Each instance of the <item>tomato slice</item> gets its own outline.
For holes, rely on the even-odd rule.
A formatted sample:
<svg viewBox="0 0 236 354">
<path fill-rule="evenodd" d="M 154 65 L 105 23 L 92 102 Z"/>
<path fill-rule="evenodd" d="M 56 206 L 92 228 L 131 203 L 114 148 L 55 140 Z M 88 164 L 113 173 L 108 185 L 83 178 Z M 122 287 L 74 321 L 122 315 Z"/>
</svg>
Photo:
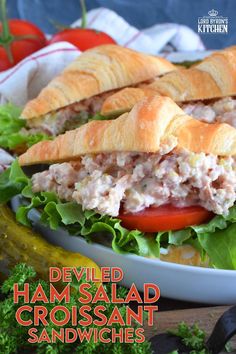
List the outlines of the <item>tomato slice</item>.
<svg viewBox="0 0 236 354">
<path fill-rule="evenodd" d="M 101 31 L 97 31 L 92 29 L 77 28 L 74 28 L 70 29 L 66 29 L 60 32 L 53 35 L 49 42 L 49 44 L 50 44 L 62 41 L 66 41 L 74 45 L 79 49 L 82 51 L 101 45 L 106 44 L 116 44 L 115 40 L 112 38 L 107 34 Z"/>
<path fill-rule="evenodd" d="M 192 225 L 197 225 L 208 221 L 215 215 L 207 210 L 200 206 L 192 206 L 180 208 L 176 207 L 172 205 L 164 205 L 159 207 L 150 207 L 140 212 L 132 214 L 130 213 L 126 213 L 122 210 L 118 216 L 122 221 L 122 225 L 128 229 L 137 229 L 144 232 L 154 232 L 170 230 L 179 230 Z"/>
</svg>

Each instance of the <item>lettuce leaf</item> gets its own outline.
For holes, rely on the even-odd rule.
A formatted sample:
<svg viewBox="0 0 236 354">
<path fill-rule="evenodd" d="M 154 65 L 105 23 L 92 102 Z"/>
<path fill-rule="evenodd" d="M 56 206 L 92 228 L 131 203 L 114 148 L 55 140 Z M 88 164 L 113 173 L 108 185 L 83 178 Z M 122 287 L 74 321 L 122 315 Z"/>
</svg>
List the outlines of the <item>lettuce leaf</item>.
<svg viewBox="0 0 236 354">
<path fill-rule="evenodd" d="M 8 133 L 14 133 L 18 132 L 21 128 L 25 126 L 25 124 L 24 120 L 19 119 L 19 117 L 21 113 L 21 109 L 18 107 L 11 104 L 7 104 L 0 106 L 0 134 Z"/>
<path fill-rule="evenodd" d="M 22 110 L 18 107 L 11 104 L 7 104 L 0 106 L 0 147 L 7 149 L 14 149 L 19 146 L 25 146 L 29 147 L 35 144 L 40 141 L 44 140 L 48 140 L 50 138 L 48 135 L 40 133 L 30 134 L 23 133 L 22 130 L 26 125 L 26 121 L 19 118 Z"/>
<path fill-rule="evenodd" d="M 43 140 L 48 140 L 52 138 L 49 135 L 41 133 L 28 134 L 26 126 L 26 122 L 24 119 L 20 119 L 20 116 L 22 109 L 12 104 L 9 103 L 4 105 L 0 106 L 0 147 L 6 149 L 13 150 L 17 148 L 23 146 L 29 147 Z M 70 130 L 79 127 L 84 124 L 90 121 L 95 120 L 99 120 L 110 119 L 107 117 L 103 116 L 99 113 L 91 116 L 84 115 L 82 111 L 78 116 L 68 121 L 64 127 L 65 131 L 69 129 Z M 21 130 L 26 127 L 25 131 Z"/>
<path fill-rule="evenodd" d="M 29 185 L 29 180 L 19 165 L 17 160 L 16 160 L 12 163 L 11 167 L 6 170 L 2 173 L 0 175 L 0 204 L 3 204 L 7 202 L 13 197 L 16 195 L 21 193 L 25 186 Z"/>
<path fill-rule="evenodd" d="M 66 130 L 70 130 L 78 128 L 87 123 L 94 120 L 105 120 L 110 119 L 104 116 L 99 113 L 97 113 L 94 115 L 90 115 L 86 112 L 82 112 L 84 111 L 80 112 L 76 116 L 72 117 L 68 120 L 67 120 L 63 126 L 62 131 L 62 133 L 68 131 Z"/>
<path fill-rule="evenodd" d="M 216 216 L 206 224 L 193 226 L 177 231 L 170 231 L 157 234 L 157 241 L 161 246 L 161 240 L 165 240 L 165 244 L 170 244 L 178 246 L 188 243 L 191 244 L 200 251 L 203 257 L 207 253 L 213 267 L 223 269 L 236 270 L 236 205 L 230 208 L 228 215 L 224 216 L 220 215 Z"/>
<path fill-rule="evenodd" d="M 16 220 L 25 225 L 30 226 L 30 222 L 28 216 L 30 210 L 34 208 L 40 208 L 41 214 L 41 221 L 53 230 L 57 230 L 60 226 L 66 228 L 71 235 L 81 235 L 89 242 L 96 241 L 96 238 L 102 235 L 105 243 L 110 243 L 114 251 L 118 253 L 133 253 L 148 257 L 149 256 L 158 256 L 158 246 L 153 236 L 147 236 L 137 230 L 132 230 L 130 231 L 121 226 L 121 220 L 104 215 L 101 215 L 93 211 L 83 210 L 81 206 L 74 202 L 62 202 L 58 200 L 54 193 L 43 192 L 37 193 L 31 198 L 31 203 L 25 206 L 21 206 L 17 211 L 16 216 Z M 25 191 L 30 187 L 28 186 L 23 189 L 22 193 L 25 197 Z M 29 195 L 28 190 L 26 195 Z"/>
<path fill-rule="evenodd" d="M 108 117 L 109 116 L 103 116 L 102 114 L 98 113 L 96 113 L 96 114 L 90 117 L 89 117 L 88 121 L 99 120 L 106 120 L 113 119 Z"/>
<path fill-rule="evenodd" d="M 236 223 L 233 223 L 223 230 L 219 229 L 212 233 L 199 233 L 198 238 L 200 243 L 203 248 L 209 256 L 212 263 L 215 268 L 223 269 L 236 270 Z"/>
<path fill-rule="evenodd" d="M 236 270 L 236 205 L 231 208 L 227 216 L 215 216 L 209 223 L 196 226 L 192 226 L 182 230 L 161 232 L 154 234 L 145 234 L 137 230 L 128 230 L 121 225 L 121 220 L 106 215 L 102 215 L 90 210 L 83 210 L 81 206 L 74 202 L 63 202 L 53 193 L 49 192 L 33 193 L 31 185 L 31 181 L 24 173 L 20 167 L 16 159 L 10 168 L 0 175 L 0 204 L 5 203 L 17 194 L 21 194 L 23 198 L 23 202 L 16 212 L 16 217 L 17 221 L 27 226 L 31 226 L 31 222 L 29 216 L 29 212 L 36 207 L 40 212 L 42 222 L 47 225 L 53 230 L 63 227 L 72 235 L 82 235 L 88 242 L 97 241 L 102 242 L 111 246 L 116 253 L 132 253 L 147 257 L 159 257 L 161 247 L 168 247 L 168 245 L 178 246 L 189 244 L 196 248 L 203 255 L 207 254 L 213 267 L 223 269 L 231 269 Z"/>
</svg>

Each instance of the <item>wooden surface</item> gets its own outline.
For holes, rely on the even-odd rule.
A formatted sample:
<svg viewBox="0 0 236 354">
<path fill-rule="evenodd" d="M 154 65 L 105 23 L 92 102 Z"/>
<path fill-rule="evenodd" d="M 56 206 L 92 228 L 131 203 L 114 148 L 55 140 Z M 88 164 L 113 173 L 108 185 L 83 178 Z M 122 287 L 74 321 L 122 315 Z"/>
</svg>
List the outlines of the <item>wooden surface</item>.
<svg viewBox="0 0 236 354">
<path fill-rule="evenodd" d="M 146 338 L 148 339 L 154 335 L 166 332 L 169 329 L 177 328 L 178 324 L 182 321 L 186 322 L 189 326 L 197 322 L 200 328 L 206 331 L 207 335 L 210 335 L 214 326 L 218 319 L 229 307 L 221 306 L 216 307 L 211 307 L 199 308 L 180 310 L 169 311 L 157 312 L 155 315 L 155 323 L 153 327 L 148 327 L 147 324 L 144 325 Z M 231 340 L 232 348 L 234 348 L 233 353 L 236 353 L 236 337 Z M 226 353 L 225 351 L 221 353 Z"/>
</svg>

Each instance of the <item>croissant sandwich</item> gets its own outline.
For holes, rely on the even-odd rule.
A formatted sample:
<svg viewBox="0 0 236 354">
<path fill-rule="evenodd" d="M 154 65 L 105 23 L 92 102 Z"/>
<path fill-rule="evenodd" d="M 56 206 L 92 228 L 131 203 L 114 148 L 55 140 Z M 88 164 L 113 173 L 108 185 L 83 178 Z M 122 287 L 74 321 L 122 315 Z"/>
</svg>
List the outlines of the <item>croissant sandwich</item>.
<svg viewBox="0 0 236 354">
<path fill-rule="evenodd" d="M 102 103 L 106 97 L 118 89 L 127 86 L 136 86 L 143 82 L 149 82 L 158 76 L 176 69 L 174 65 L 162 58 L 152 56 L 141 53 L 116 45 L 103 45 L 86 51 L 82 54 L 73 62 L 58 76 L 51 81 L 40 93 L 38 97 L 28 102 L 23 111 L 21 117 L 27 120 L 27 125 L 32 128 L 43 131 L 53 136 L 81 125 L 86 122 L 96 113 L 100 111 Z"/>
<path fill-rule="evenodd" d="M 236 96 L 236 46 L 214 53 L 200 63 L 189 69 L 181 69 L 174 72 L 168 73 L 161 78 L 156 80 L 152 83 L 139 88 L 127 88 L 112 95 L 104 101 L 101 112 L 104 116 L 119 114 L 122 112 L 129 111 L 140 98 L 155 94 L 167 96 L 173 99 L 188 114 L 198 119 L 209 123 L 220 122 L 225 122 L 236 127 L 236 99 L 233 97 Z"/>
<path fill-rule="evenodd" d="M 115 120 L 93 121 L 57 137 L 52 141 L 43 141 L 33 146 L 13 163 L 11 169 L 0 177 L 0 187 L 5 183 L 4 193 L 0 193 L 0 202 L 20 193 L 29 203 L 23 202 L 16 215 L 18 221 L 28 225 L 29 211 L 33 208 L 39 208 L 43 222 L 48 224 L 53 230 L 64 226 L 72 235 L 82 235 L 88 240 L 95 240 L 110 244 L 115 252 L 136 254 L 147 257 L 153 257 L 168 261 L 191 265 L 211 266 L 232 269 L 236 269 L 235 254 L 236 210 L 234 206 L 236 195 L 236 129 L 226 124 L 217 123 L 209 124 L 196 120 L 187 114 L 168 97 L 151 96 L 139 101 L 129 113 L 125 113 Z M 23 172 L 19 164 L 23 166 L 41 164 L 50 166 L 43 171 L 34 173 L 30 179 Z"/>
</svg>

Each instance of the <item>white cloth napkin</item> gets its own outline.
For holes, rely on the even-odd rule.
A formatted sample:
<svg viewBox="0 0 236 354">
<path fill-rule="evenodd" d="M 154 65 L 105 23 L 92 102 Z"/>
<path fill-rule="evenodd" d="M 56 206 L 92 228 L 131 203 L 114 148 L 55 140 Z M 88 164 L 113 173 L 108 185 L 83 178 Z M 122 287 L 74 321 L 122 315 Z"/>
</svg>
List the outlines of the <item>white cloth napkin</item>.
<svg viewBox="0 0 236 354">
<path fill-rule="evenodd" d="M 89 11 L 87 15 L 88 27 L 107 32 L 111 36 L 121 45 L 141 51 L 153 54 L 157 54 L 165 49 L 167 45 L 178 50 L 193 51 L 205 49 L 199 36 L 188 27 L 175 24 L 166 24 L 156 25 L 148 29 L 141 31 L 130 25 L 121 17 L 111 10 L 104 8 L 100 8 Z M 30 56 L 11 69 L 0 74 L 0 103 L 2 104 L 9 101 L 17 105 L 22 106 L 29 100 L 37 96 L 41 89 L 66 66 L 80 54 L 79 50 L 69 43 L 61 42 L 46 47 Z M 71 25 L 76 26 L 80 25 L 80 19 Z"/>
<path fill-rule="evenodd" d="M 8 153 L 4 150 L 0 148 L 0 173 L 1 173 L 8 167 L 9 167 L 12 162 L 13 162 L 14 158 Z"/>
<path fill-rule="evenodd" d="M 58 74 L 74 59 L 79 55 L 80 51 L 69 43 L 65 42 L 59 42 L 46 47 L 36 52 L 22 61 L 14 67 L 4 72 L 0 73 L 0 103 L 2 104 L 8 101 L 17 105 L 22 106 L 29 100 L 37 96 L 41 89 L 48 84 L 49 81 Z"/>
<path fill-rule="evenodd" d="M 127 47 L 140 51 L 146 52 L 154 55 L 163 51 L 164 51 L 167 44 L 171 45 L 176 51 L 193 51 L 204 50 L 205 48 L 198 34 L 188 27 L 186 26 L 172 23 L 162 24 L 158 24 L 149 28 L 145 29 L 141 31 L 131 25 L 120 16 L 113 11 L 106 8 L 98 8 L 88 12 L 87 17 L 87 21 L 88 27 L 103 31 L 107 33 L 121 45 Z M 72 24 L 72 27 L 81 26 L 81 18 Z"/>
</svg>

